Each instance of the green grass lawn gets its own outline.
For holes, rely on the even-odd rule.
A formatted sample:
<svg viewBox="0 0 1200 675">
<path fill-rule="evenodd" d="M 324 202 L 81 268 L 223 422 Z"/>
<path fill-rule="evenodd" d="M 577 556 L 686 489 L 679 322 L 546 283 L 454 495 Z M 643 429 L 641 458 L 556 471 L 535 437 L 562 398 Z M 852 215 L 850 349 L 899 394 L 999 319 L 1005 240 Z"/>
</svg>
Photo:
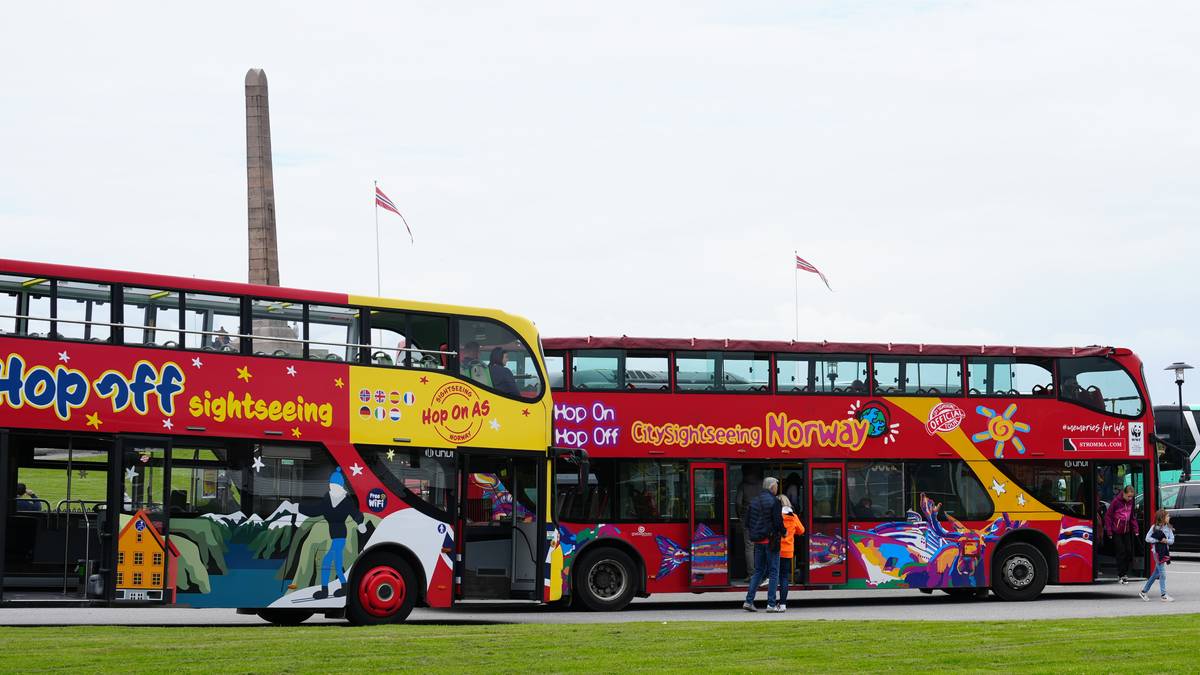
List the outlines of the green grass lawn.
<svg viewBox="0 0 1200 675">
<path fill-rule="evenodd" d="M 25 673 L 51 670 L 145 672 L 438 672 L 693 671 L 862 672 L 897 671 L 1116 672 L 1176 672 L 1196 670 L 1193 646 L 1200 633 L 1200 615 L 1166 615 L 1108 619 L 961 623 L 902 621 L 811 621 L 767 620 L 738 623 L 691 622 L 572 625 L 401 625 L 366 628 L 326 625 L 292 627 L 256 626 L 226 627 L 7 627 L 0 630 L 0 654 L 8 655 L 0 669 Z"/>
</svg>

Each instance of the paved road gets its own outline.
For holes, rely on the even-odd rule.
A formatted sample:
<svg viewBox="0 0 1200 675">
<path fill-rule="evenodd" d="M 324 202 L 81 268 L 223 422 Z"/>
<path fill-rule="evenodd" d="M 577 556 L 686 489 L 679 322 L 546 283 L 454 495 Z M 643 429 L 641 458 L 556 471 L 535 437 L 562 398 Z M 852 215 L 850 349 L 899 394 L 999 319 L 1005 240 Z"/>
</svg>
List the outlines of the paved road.
<svg viewBox="0 0 1200 675">
<path fill-rule="evenodd" d="M 916 619 L 933 620 L 979 620 L 1077 618 L 1137 614 L 1200 613 L 1200 557 L 1175 561 L 1170 567 L 1169 588 L 1177 602 L 1168 604 L 1157 601 L 1157 587 L 1151 591 L 1152 603 L 1141 602 L 1137 595 L 1138 585 L 1121 586 L 1114 584 L 1048 588 L 1039 602 L 1009 603 L 993 599 L 960 603 L 939 592 L 928 596 L 911 590 L 858 591 L 813 591 L 792 593 L 786 614 L 748 613 L 740 610 L 740 594 L 725 593 L 660 595 L 637 600 L 623 612 L 605 613 L 559 610 L 520 603 L 466 603 L 449 610 L 417 609 L 409 622 L 442 624 L 465 623 L 588 623 L 653 621 L 722 621 L 827 619 L 840 620 Z M 139 625 L 267 625 L 255 616 L 238 615 L 231 609 L 100 609 L 16 608 L 0 610 L 0 625 L 69 625 L 92 624 Z M 762 608 L 765 591 L 758 598 Z M 316 617 L 311 622 L 326 621 Z"/>
</svg>

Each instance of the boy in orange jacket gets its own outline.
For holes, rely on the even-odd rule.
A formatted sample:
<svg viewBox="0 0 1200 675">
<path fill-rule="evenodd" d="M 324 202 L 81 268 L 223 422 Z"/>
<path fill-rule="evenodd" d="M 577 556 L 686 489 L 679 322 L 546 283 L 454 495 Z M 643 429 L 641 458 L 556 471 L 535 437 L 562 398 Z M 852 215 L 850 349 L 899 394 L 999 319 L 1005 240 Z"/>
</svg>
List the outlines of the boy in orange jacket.
<svg viewBox="0 0 1200 675">
<path fill-rule="evenodd" d="M 795 513 L 789 499 L 785 496 L 781 496 L 783 518 L 786 534 L 781 537 L 780 548 L 779 587 L 780 585 L 778 611 L 786 611 L 786 601 L 794 567 L 793 562 L 795 551 L 795 536 L 805 534 L 805 530 L 799 518 Z"/>
</svg>

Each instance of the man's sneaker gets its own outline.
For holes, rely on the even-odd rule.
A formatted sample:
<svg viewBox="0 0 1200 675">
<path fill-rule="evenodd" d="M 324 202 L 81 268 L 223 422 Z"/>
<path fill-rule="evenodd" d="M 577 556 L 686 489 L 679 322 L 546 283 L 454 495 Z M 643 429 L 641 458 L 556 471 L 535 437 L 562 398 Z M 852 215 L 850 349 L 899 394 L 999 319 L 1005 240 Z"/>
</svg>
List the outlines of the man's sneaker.
<svg viewBox="0 0 1200 675">
<path fill-rule="evenodd" d="M 778 606 L 769 606 L 765 609 L 767 613 L 779 613 L 785 611 L 784 609 Z"/>
<path fill-rule="evenodd" d="M 752 612 L 757 612 L 757 610 L 753 604 L 749 602 L 744 602 L 742 607 L 745 611 Z"/>
<path fill-rule="evenodd" d="M 1161 596 L 1161 601 L 1164 602 L 1175 602 L 1174 598 L 1168 595 L 1165 594 Z"/>
<path fill-rule="evenodd" d="M 1126 576 L 1121 576 L 1119 580 L 1120 585 L 1124 585 L 1128 584 L 1128 580 Z"/>
<path fill-rule="evenodd" d="M 1151 600 L 1145 591 L 1139 591 L 1139 595 L 1142 600 L 1148 602 Z"/>
<path fill-rule="evenodd" d="M 786 604 L 782 603 L 781 603 L 777 605 L 778 612 L 786 612 L 787 608 L 786 609 Z"/>
</svg>

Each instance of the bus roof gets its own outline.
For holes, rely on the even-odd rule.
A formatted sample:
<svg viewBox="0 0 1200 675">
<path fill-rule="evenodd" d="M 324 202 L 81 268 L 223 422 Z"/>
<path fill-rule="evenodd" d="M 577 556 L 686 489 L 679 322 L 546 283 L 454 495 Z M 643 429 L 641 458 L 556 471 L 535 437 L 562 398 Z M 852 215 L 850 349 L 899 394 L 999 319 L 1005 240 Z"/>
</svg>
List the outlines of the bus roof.
<svg viewBox="0 0 1200 675">
<path fill-rule="evenodd" d="M 542 337 L 545 349 L 619 349 L 786 352 L 811 353 L 858 353 L 941 356 L 954 355 L 1053 357 L 1125 355 L 1132 353 L 1126 349 L 1107 346 L 1067 347 L 1036 347 L 1020 346 L 889 343 L 817 342 L 732 339 L 686 338 L 610 337 L 587 336 L 583 337 Z"/>
</svg>

